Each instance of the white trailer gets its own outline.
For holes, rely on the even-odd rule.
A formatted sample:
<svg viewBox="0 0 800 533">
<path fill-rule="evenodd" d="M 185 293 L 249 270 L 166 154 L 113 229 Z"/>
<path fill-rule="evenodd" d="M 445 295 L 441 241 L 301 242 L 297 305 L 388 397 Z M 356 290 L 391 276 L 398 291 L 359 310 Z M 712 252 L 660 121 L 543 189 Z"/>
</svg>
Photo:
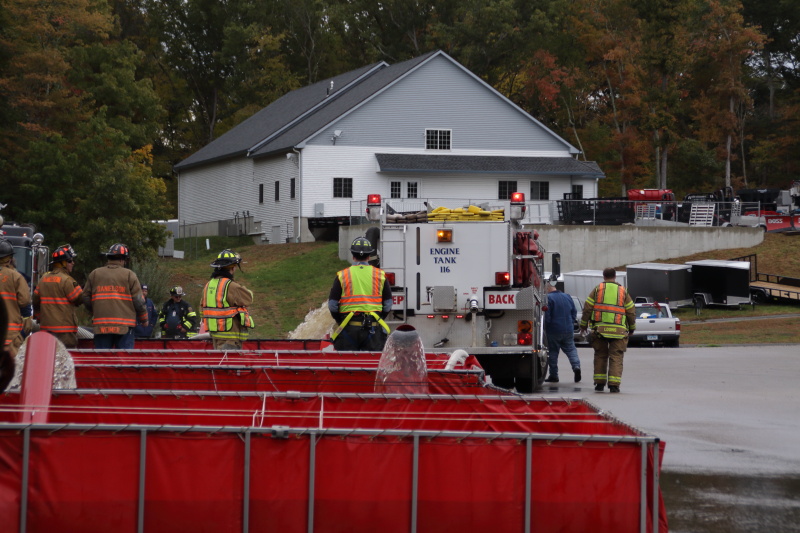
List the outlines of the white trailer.
<svg viewBox="0 0 800 533">
<path fill-rule="evenodd" d="M 417 200 L 413 210 L 404 200 L 390 199 L 383 202 L 378 195 L 369 195 L 367 211 L 369 220 L 381 222 L 378 249 L 378 260 L 392 287 L 394 309 L 387 321 L 393 327 L 408 323 L 417 330 L 426 348 L 452 352 L 460 348 L 477 357 L 495 385 L 521 392 L 530 392 L 541 385 L 546 369 L 547 350 L 545 345 L 542 316 L 547 304 L 543 264 L 545 251 L 538 241 L 538 233 L 522 224 L 525 211 L 524 194 L 514 193 L 512 200 L 462 206 L 463 200 L 454 200 L 446 206 L 435 208 L 430 203 Z"/>
<path fill-rule="evenodd" d="M 564 282 L 564 292 L 577 297 L 584 301 L 593 289 L 604 280 L 602 270 L 581 270 L 577 271 L 569 272 L 563 274 Z M 627 274 L 623 271 L 618 271 L 616 275 L 616 282 L 621 285 L 627 288 Z"/>
</svg>

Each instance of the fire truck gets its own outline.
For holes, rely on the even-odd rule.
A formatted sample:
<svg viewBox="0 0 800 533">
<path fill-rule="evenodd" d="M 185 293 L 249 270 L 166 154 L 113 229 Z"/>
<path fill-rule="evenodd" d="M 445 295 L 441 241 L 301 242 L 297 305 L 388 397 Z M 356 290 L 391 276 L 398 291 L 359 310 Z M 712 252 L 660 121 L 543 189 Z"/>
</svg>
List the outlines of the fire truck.
<svg viewBox="0 0 800 533">
<path fill-rule="evenodd" d="M 49 260 L 49 249 L 43 245 L 44 237 L 41 233 L 37 233 L 33 224 L 19 224 L 15 222 L 5 222 L 0 214 L 0 235 L 8 240 L 14 248 L 14 256 L 17 269 L 25 278 L 32 290 L 37 285 L 39 276 L 47 271 Z M 0 210 L 6 205 L 0 204 Z"/>
<path fill-rule="evenodd" d="M 391 199 L 384 202 L 378 194 L 369 195 L 367 201 L 367 219 L 380 224 L 379 229 L 371 228 L 366 237 L 377 242 L 378 258 L 375 262 L 385 271 L 393 296 L 393 310 L 388 319 L 392 327 L 407 323 L 417 330 L 426 348 L 452 352 L 461 349 L 477 358 L 496 386 L 529 393 L 540 386 L 545 375 L 547 354 L 542 316 L 547 304 L 544 271 L 545 248 L 538 242 L 538 233 L 522 223 L 526 209 L 524 194 L 516 192 L 509 200 L 475 205 L 455 206 L 460 200 L 438 200 L 445 205 L 436 207 L 430 202 Z M 554 254 L 553 269 L 556 275 L 558 257 Z"/>
</svg>

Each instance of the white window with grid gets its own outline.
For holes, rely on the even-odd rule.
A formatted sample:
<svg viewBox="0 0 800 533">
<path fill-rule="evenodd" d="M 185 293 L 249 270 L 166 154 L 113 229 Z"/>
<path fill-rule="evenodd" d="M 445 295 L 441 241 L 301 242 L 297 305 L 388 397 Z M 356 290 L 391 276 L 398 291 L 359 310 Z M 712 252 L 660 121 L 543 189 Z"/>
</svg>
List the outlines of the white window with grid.
<svg viewBox="0 0 800 533">
<path fill-rule="evenodd" d="M 451 142 L 452 130 L 446 129 L 426 129 L 425 132 L 426 146 L 426 150 L 451 150 Z"/>
<path fill-rule="evenodd" d="M 498 186 L 498 199 L 505 200 L 510 199 L 513 192 L 517 192 L 517 181 L 499 181 Z"/>
<path fill-rule="evenodd" d="M 353 191 L 352 182 L 352 178 L 333 178 L 333 198 L 352 198 Z"/>
<path fill-rule="evenodd" d="M 549 200 L 549 182 L 543 181 L 531 181 L 530 196 L 530 200 Z"/>
<path fill-rule="evenodd" d="M 395 199 L 404 198 L 419 198 L 419 186 L 417 181 L 390 181 L 390 197 Z"/>
</svg>

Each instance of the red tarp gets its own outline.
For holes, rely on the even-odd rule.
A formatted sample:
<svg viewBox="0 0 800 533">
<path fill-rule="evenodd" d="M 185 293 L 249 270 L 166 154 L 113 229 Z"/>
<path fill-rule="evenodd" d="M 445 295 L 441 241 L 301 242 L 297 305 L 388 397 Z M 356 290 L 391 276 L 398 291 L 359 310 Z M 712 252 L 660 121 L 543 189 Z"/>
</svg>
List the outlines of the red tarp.
<svg viewBox="0 0 800 533">
<path fill-rule="evenodd" d="M 323 532 L 422 532 L 524 531 L 527 505 L 531 531 L 640 531 L 643 490 L 647 533 L 653 531 L 653 512 L 658 512 L 659 533 L 668 531 L 663 501 L 653 502 L 656 445 L 661 459 L 664 444 L 600 413 L 586 401 L 526 398 L 473 388 L 481 372 L 439 372 L 449 355 L 427 354 L 429 395 L 399 396 L 368 394 L 380 354 L 322 352 L 317 348 L 288 348 L 281 342 L 273 351 L 216 352 L 209 350 L 74 351 L 80 385 L 104 387 L 98 391 L 53 391 L 46 425 L 19 425 L 21 409 L 43 411 L 47 406 L 19 406 L 19 394 L 0 395 L 0 514 L 4 530 L 19 531 L 23 511 L 29 533 L 78 530 L 84 532 L 149 531 L 235 532 L 248 531 Z M 189 382 L 210 390 L 202 392 L 163 390 L 111 392 L 107 387 L 185 387 Z M 315 392 L 254 393 L 252 389 L 277 385 L 289 391 L 308 387 Z M 29 450 L 27 486 L 23 487 L 25 449 Z M 145 367 L 106 367 L 102 364 L 150 365 Z M 442 390 L 483 394 L 431 394 Z M 215 393 L 213 385 L 236 390 Z M 184 367 L 203 363 L 217 368 Z"/>
<path fill-rule="evenodd" d="M 375 389 L 376 371 L 372 369 L 345 368 L 257 367 L 232 367 L 162 366 L 96 366 L 76 365 L 76 376 L 78 387 L 84 389 L 152 389 L 221 391 L 314 392 L 349 392 L 372 393 Z M 497 394 L 497 392 L 484 386 L 483 371 L 429 371 L 427 382 L 406 384 L 432 394 Z"/>
<path fill-rule="evenodd" d="M 293 350 L 243 351 L 227 352 L 208 350 L 106 350 L 71 350 L 74 363 L 83 365 L 97 364 L 150 365 L 154 364 L 163 365 L 214 365 L 218 366 L 235 365 L 277 366 L 377 368 L 381 353 L 365 352 L 334 352 Z M 429 370 L 443 370 L 450 356 L 448 353 L 425 353 L 426 365 Z M 455 369 L 481 368 L 480 364 L 475 356 L 469 356 L 463 364 L 457 365 Z"/>
<path fill-rule="evenodd" d="M 326 339 L 249 339 L 244 341 L 243 350 L 319 350 L 332 345 L 331 341 Z M 136 339 L 135 344 L 135 349 L 159 350 L 212 350 L 212 341 L 208 339 L 195 340 L 187 339 Z M 78 349 L 94 349 L 94 341 L 90 339 L 78 339 Z"/>
<path fill-rule="evenodd" d="M 456 397 L 424 395 L 411 399 L 377 395 L 271 395 L 267 394 L 160 391 L 128 391 L 123 393 L 54 391 L 49 414 L 49 423 L 181 425 L 265 427 L 280 425 L 295 427 L 365 429 L 395 429 L 400 430 L 518 432 L 589 435 L 636 435 L 632 429 L 612 419 L 605 418 L 584 402 L 529 400 L 508 396 L 474 396 Z M 16 422 L 19 413 L 0 409 L 0 422 Z M 16 395 L 4 395 L 0 407 Z"/>
<path fill-rule="evenodd" d="M 307 532 L 309 495 L 313 495 L 314 532 L 411 532 L 411 522 L 414 439 L 410 437 L 343 435 L 312 436 L 291 434 L 288 438 L 270 438 L 269 433 L 251 435 L 247 517 L 251 531 Z M 64 531 L 78 525 L 81 532 L 136 531 L 138 505 L 140 438 L 139 431 L 51 431 L 31 430 L 31 475 L 28 488 L 27 532 Z M 417 532 L 525 531 L 526 442 L 516 439 L 456 438 L 446 437 L 420 437 L 418 451 Z M 183 432 L 148 432 L 145 446 L 144 531 L 242 532 L 245 492 L 244 483 L 247 460 L 244 434 Z M 640 531 L 641 444 L 533 440 L 531 458 L 531 530 L 537 532 L 576 531 Z M 0 429 L 0 508 L 9 531 L 18 530 L 23 432 Z M 312 437 L 315 445 L 313 454 L 314 486 L 310 491 Z M 646 531 L 652 531 L 652 518 L 648 518 Z M 647 489 L 648 509 L 652 493 Z M 665 521 L 658 530 L 667 532 Z M 652 455 L 647 468 L 652 473 Z"/>
</svg>

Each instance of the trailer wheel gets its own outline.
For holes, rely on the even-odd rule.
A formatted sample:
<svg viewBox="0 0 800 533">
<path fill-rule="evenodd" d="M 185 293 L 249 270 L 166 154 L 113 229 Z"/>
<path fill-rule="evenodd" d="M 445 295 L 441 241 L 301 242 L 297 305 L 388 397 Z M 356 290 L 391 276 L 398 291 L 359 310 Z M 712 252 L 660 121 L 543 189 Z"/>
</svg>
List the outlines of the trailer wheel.
<svg viewBox="0 0 800 533">
<path fill-rule="evenodd" d="M 757 303 L 762 304 L 767 302 L 768 298 L 766 292 L 762 290 L 756 290 L 752 292 L 752 297 L 754 302 Z"/>
</svg>

